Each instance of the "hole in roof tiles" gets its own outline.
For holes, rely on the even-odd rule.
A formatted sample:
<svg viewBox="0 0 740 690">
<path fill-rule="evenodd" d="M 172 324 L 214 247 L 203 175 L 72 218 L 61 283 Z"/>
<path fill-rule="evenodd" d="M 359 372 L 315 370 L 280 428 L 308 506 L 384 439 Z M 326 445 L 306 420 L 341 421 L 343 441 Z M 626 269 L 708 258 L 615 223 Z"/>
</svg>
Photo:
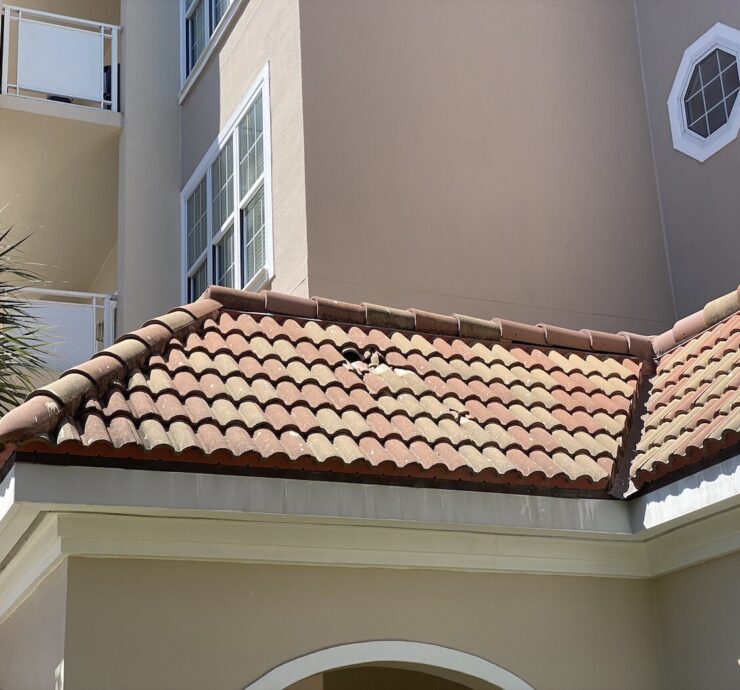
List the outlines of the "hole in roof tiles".
<svg viewBox="0 0 740 690">
<path fill-rule="evenodd" d="M 360 362 L 364 360 L 363 356 L 361 352 L 355 348 L 350 347 L 346 347 L 341 350 L 341 354 L 348 363 L 352 364 Z"/>
</svg>

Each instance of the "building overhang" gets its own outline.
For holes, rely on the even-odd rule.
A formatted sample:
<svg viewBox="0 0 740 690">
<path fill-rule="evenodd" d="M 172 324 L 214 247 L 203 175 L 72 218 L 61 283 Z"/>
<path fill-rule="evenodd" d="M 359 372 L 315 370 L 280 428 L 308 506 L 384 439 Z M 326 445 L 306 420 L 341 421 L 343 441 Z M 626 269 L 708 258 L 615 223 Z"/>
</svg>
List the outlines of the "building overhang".
<svg viewBox="0 0 740 690">
<path fill-rule="evenodd" d="M 55 567 L 69 557 L 143 558 L 342 567 L 404 568 L 466 572 L 505 572 L 629 578 L 652 578 L 740 550 L 740 455 L 736 455 L 705 470 L 629 500 L 549 497 L 294 479 L 38 464 L 17 459 L 0 486 L 0 622 L 16 608 Z"/>
</svg>

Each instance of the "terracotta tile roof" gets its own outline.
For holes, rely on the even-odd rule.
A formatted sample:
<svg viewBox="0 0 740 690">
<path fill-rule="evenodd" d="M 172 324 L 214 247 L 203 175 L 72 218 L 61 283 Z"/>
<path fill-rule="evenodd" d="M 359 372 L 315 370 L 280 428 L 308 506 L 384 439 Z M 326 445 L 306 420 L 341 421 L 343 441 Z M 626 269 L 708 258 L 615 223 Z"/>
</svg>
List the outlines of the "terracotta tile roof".
<svg viewBox="0 0 740 690">
<path fill-rule="evenodd" d="M 657 348 L 673 348 L 659 356 L 655 375 L 652 380 L 641 436 L 632 465 L 632 474 L 638 486 L 678 469 L 697 464 L 724 449 L 737 446 L 740 442 L 740 315 L 740 287 L 738 291 L 707 305 L 704 310 L 680 322 L 670 331 L 654 339 Z M 697 333 L 678 345 L 685 336 Z M 707 328 L 706 324 L 716 320 L 716 324 Z"/>
<path fill-rule="evenodd" d="M 318 298 L 308 300 L 270 292 L 255 294 L 213 287 L 201 299 L 154 320 L 45 387 L 33 392 L 25 403 L 0 420 L 0 459 L 19 449 L 26 458 L 46 462 L 85 458 L 85 462 L 265 473 L 329 473 L 339 478 L 451 481 L 531 491 L 608 492 L 631 457 L 633 476 L 639 484 L 690 461 L 690 448 L 733 443 L 740 428 L 737 412 L 738 293 L 707 314 L 653 340 L 663 348 L 674 348 L 657 359 L 652 338 L 626 333 L 614 334 L 394 309 L 370 304 L 354 305 Z M 646 390 L 650 394 L 642 433 L 635 450 L 628 440 Z M 694 395 L 699 407 L 673 402 L 677 395 Z M 696 336 L 678 348 L 675 341 Z"/>
</svg>

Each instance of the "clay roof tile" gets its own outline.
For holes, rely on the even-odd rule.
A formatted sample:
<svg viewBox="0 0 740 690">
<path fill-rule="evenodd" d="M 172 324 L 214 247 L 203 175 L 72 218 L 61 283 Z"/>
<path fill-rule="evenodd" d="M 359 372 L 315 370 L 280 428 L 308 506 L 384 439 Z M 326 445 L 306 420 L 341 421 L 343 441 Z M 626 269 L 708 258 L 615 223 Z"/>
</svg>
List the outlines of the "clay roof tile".
<svg viewBox="0 0 740 690">
<path fill-rule="evenodd" d="M 93 444 L 102 463 L 110 446 L 110 463 L 127 457 L 188 458 L 193 467 L 271 465 L 284 469 L 399 476 L 436 481 L 446 478 L 533 490 L 608 490 L 619 463 L 630 462 L 636 487 L 688 464 L 709 460 L 715 451 L 740 440 L 739 365 L 740 323 L 738 291 L 714 301 L 657 337 L 568 329 L 388 307 L 210 287 L 201 299 L 156 319 L 29 396 L 28 401 L 0 419 L 0 450 L 21 447 L 32 438 L 44 439 L 46 452 L 73 453 Z M 633 458 L 625 455 L 624 442 L 630 423 L 643 434 Z M 634 414 L 640 389 L 648 391 L 647 413 L 642 421 Z"/>
</svg>

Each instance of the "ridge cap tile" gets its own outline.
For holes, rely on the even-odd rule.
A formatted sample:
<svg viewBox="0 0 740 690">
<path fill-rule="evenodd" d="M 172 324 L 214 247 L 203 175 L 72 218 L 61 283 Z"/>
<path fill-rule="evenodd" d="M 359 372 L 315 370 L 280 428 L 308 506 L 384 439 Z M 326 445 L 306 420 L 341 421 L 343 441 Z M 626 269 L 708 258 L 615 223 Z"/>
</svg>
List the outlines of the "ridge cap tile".
<svg viewBox="0 0 740 690">
<path fill-rule="evenodd" d="M 587 333 L 567 328 L 542 323 L 536 325 L 544 330 L 546 343 L 548 345 L 568 349 L 591 350 L 591 338 Z"/>
<path fill-rule="evenodd" d="M 311 299 L 316 302 L 317 308 L 317 319 L 324 321 L 337 321 L 365 325 L 365 310 L 361 305 L 320 297 L 312 297 Z"/>
<path fill-rule="evenodd" d="M 669 329 L 653 337 L 655 355 L 660 358 L 676 347 L 685 343 L 740 311 L 740 284 L 736 289 L 709 302 L 701 309 L 680 319 Z"/>
<path fill-rule="evenodd" d="M 616 334 L 623 336 L 627 341 L 629 354 L 644 359 L 654 360 L 656 354 L 654 344 L 655 336 L 648 336 L 627 331 L 620 331 Z"/>
<path fill-rule="evenodd" d="M 460 337 L 477 340 L 496 341 L 501 340 L 502 329 L 500 323 L 496 320 L 488 320 L 456 313 L 452 315 L 458 322 L 458 329 Z"/>
<path fill-rule="evenodd" d="M 411 331 L 415 330 L 415 317 L 413 313 L 407 310 L 385 306 L 367 302 L 363 302 L 362 305 L 365 309 L 366 317 L 366 325 L 394 329 Z"/>
<path fill-rule="evenodd" d="M 440 335 L 455 336 L 459 334 L 459 324 L 457 319 L 453 316 L 449 316 L 417 309 L 411 308 L 408 310 L 415 316 L 415 330 L 418 332 L 426 332 L 431 334 Z"/>
</svg>

